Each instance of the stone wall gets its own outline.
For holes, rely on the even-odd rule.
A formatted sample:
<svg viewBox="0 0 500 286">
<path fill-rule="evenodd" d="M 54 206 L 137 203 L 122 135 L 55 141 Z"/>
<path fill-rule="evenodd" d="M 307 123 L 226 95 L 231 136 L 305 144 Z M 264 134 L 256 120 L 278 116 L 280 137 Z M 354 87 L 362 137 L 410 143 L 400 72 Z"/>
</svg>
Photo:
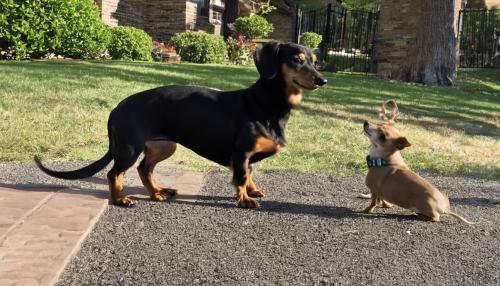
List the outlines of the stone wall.
<svg viewBox="0 0 500 286">
<path fill-rule="evenodd" d="M 143 29 L 156 41 L 167 41 L 174 35 L 188 30 L 203 31 L 210 33 L 221 34 L 221 25 L 212 23 L 211 19 L 213 11 L 211 8 L 208 16 L 199 16 L 198 2 L 195 0 L 96 0 L 97 5 L 101 8 L 101 17 L 104 23 L 110 26 L 131 26 Z"/>
<path fill-rule="evenodd" d="M 102 21 L 106 24 L 110 26 L 132 26 L 142 28 L 144 20 L 143 16 L 142 1 L 134 0 L 99 0 L 95 2 L 101 9 L 101 15 Z"/>
<path fill-rule="evenodd" d="M 483 1 L 485 2 L 485 7 L 488 9 L 500 9 L 500 0 L 487 0 Z"/>
<path fill-rule="evenodd" d="M 272 23 L 274 27 L 274 31 L 269 36 L 270 38 L 284 42 L 289 42 L 293 41 L 294 36 L 295 32 L 295 11 L 286 10 L 282 9 L 277 9 L 266 15 L 266 19 L 271 23 Z"/>
<path fill-rule="evenodd" d="M 156 1 L 148 0 L 143 1 L 144 19 L 144 30 L 155 40 L 162 41 L 166 41 L 176 34 L 186 31 L 186 15 L 187 3 L 191 1 L 181 0 Z"/>
</svg>

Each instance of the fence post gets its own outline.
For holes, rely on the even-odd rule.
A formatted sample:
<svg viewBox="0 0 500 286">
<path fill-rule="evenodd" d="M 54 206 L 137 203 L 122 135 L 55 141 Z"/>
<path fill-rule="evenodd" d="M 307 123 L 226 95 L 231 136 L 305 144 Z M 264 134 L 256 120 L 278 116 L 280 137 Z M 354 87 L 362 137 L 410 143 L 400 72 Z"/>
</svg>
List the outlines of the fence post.
<svg viewBox="0 0 500 286">
<path fill-rule="evenodd" d="M 326 22 L 325 29 L 323 33 L 323 40 L 321 44 L 320 55 L 320 62 L 324 62 L 326 60 L 327 54 L 327 49 L 330 44 L 330 35 L 331 23 L 332 5 L 330 2 L 327 7 L 327 17 Z"/>
<path fill-rule="evenodd" d="M 293 39 L 295 43 L 299 43 L 300 39 L 301 27 L 301 11 L 298 4 L 296 4 L 295 14 L 296 18 L 295 25 L 295 32 L 294 39 Z"/>
</svg>

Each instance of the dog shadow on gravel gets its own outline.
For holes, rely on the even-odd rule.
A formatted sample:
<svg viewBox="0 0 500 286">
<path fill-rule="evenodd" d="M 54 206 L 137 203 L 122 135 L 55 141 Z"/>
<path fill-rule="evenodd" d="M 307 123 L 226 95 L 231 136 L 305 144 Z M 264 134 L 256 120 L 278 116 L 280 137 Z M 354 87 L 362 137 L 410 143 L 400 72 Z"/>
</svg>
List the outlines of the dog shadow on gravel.
<svg viewBox="0 0 500 286">
<path fill-rule="evenodd" d="M 236 202 L 234 198 L 229 196 L 213 196 L 201 195 L 191 197 L 195 200 L 184 201 L 186 200 L 174 200 L 170 203 L 177 204 L 183 204 L 195 206 L 230 209 L 235 209 L 243 211 L 254 211 L 268 213 L 281 213 L 301 215 L 309 215 L 335 219 L 355 218 L 372 219 L 377 219 L 384 218 L 400 220 L 413 220 L 417 219 L 415 215 L 393 214 L 386 214 L 382 213 L 376 214 L 367 214 L 363 213 L 359 210 L 355 210 L 345 207 L 329 205 L 324 205 L 306 204 L 290 202 L 269 200 L 261 201 L 261 208 L 257 209 L 241 209 L 236 207 Z"/>
<path fill-rule="evenodd" d="M 476 207 L 496 207 L 500 206 L 500 200 L 496 199 L 487 198 L 475 197 L 469 197 L 465 198 L 450 198 L 450 201 L 452 205 L 466 205 Z"/>
</svg>

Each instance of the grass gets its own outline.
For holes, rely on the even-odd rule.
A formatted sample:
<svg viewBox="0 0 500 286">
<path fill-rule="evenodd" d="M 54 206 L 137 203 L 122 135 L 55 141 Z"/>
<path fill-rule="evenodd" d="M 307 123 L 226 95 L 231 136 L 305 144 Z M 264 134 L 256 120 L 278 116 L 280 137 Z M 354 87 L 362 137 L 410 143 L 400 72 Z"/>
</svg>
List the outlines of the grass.
<svg viewBox="0 0 500 286">
<path fill-rule="evenodd" d="M 439 87 L 380 80 L 373 76 L 325 73 L 329 81 L 327 86 L 315 92 L 306 93 L 302 109 L 293 112 L 287 128 L 289 145 L 283 152 L 260 163 L 258 169 L 293 170 L 304 172 L 318 172 L 347 175 L 366 172 L 365 159 L 369 144 L 362 132 L 363 120 L 378 121 L 377 112 L 380 105 L 385 99 L 397 99 L 401 114 L 396 125 L 406 136 L 413 145 L 402 153 L 410 166 L 417 171 L 429 171 L 447 175 L 461 175 L 496 179 L 500 178 L 500 70 L 483 69 L 478 70 L 460 70 L 458 79 L 453 87 Z M 143 63 L 64 61 L 9 62 L 0 62 L 0 160 L 27 162 L 37 153 L 47 160 L 70 160 L 85 161 L 98 159 L 107 149 L 106 121 L 111 109 L 125 97 L 139 91 L 162 85 L 179 84 L 205 85 L 225 90 L 245 88 L 257 79 L 255 67 L 212 65 Z M 181 147 L 170 162 L 203 171 L 216 165 Z"/>
</svg>

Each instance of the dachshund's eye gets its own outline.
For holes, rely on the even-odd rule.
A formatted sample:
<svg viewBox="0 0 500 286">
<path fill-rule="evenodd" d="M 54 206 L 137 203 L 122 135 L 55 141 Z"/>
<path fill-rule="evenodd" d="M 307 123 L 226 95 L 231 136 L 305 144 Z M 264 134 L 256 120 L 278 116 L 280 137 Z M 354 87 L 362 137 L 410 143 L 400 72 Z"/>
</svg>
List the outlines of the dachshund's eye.
<svg viewBox="0 0 500 286">
<path fill-rule="evenodd" d="M 294 62 L 297 63 L 302 64 L 303 62 L 303 61 L 299 56 L 295 56 L 293 59 Z"/>
<path fill-rule="evenodd" d="M 384 135 L 383 133 L 379 135 L 379 140 L 381 141 L 385 141 L 386 139 L 385 133 Z"/>
</svg>

